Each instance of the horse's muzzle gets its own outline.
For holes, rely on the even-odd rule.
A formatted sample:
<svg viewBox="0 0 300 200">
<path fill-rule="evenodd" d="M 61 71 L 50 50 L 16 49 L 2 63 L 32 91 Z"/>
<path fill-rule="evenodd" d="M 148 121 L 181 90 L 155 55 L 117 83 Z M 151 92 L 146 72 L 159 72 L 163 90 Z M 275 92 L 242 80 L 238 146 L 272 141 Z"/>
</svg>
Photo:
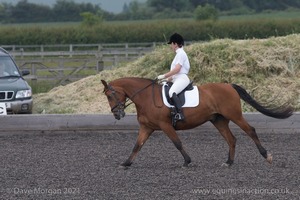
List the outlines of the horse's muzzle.
<svg viewBox="0 0 300 200">
<path fill-rule="evenodd" d="M 123 110 L 116 110 L 118 111 L 114 111 L 113 114 L 115 118 L 115 119 L 119 120 L 125 116 L 125 111 Z"/>
</svg>

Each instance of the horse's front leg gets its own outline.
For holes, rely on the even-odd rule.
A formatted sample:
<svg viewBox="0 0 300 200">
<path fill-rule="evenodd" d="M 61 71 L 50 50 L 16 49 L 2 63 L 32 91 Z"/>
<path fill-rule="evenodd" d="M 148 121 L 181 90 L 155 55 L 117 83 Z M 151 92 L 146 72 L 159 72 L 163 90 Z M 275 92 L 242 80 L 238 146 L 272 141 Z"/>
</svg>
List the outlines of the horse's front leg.
<svg viewBox="0 0 300 200">
<path fill-rule="evenodd" d="M 131 165 L 133 161 L 137 155 L 137 154 L 145 143 L 146 141 L 153 132 L 154 130 L 148 128 L 143 126 L 141 126 L 139 130 L 139 132 L 137 140 L 135 145 L 133 149 L 131 154 L 127 160 L 123 163 L 120 165 L 126 167 Z"/>
<path fill-rule="evenodd" d="M 171 124 L 166 124 L 168 125 L 164 126 L 161 127 L 164 132 L 171 140 L 174 144 L 177 149 L 179 150 L 182 155 L 184 159 L 184 167 L 187 167 L 190 162 L 191 164 L 191 159 L 189 155 L 188 155 L 183 147 L 182 143 L 177 134 L 175 130 Z"/>
</svg>

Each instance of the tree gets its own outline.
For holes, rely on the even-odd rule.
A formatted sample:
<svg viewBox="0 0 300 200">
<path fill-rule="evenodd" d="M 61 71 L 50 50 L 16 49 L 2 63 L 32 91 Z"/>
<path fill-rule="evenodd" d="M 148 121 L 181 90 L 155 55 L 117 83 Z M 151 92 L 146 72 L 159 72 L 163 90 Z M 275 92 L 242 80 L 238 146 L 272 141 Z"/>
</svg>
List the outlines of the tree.
<svg viewBox="0 0 300 200">
<path fill-rule="evenodd" d="M 146 4 L 137 2 L 138 1 L 134 0 L 128 4 L 125 3 L 123 6 L 123 12 L 119 14 L 116 15 L 116 19 L 119 20 L 132 20 L 151 19 L 153 12 L 152 8 L 146 7 Z"/>
<path fill-rule="evenodd" d="M 123 10 L 122 11 L 123 13 L 127 13 L 130 12 L 129 7 L 126 2 L 123 6 Z"/>
<path fill-rule="evenodd" d="M 27 3 L 29 2 L 26 0 L 22 0 L 17 3 L 15 7 L 11 9 L 11 15 L 14 19 L 15 21 L 20 22 L 40 22 L 47 21 L 52 18 L 52 14 L 51 10 L 49 6 L 39 5 L 31 3 Z"/>
<path fill-rule="evenodd" d="M 53 12 L 54 12 L 56 17 L 55 20 L 56 21 L 78 21 L 81 19 L 80 14 L 80 8 L 71 0 L 57 0 L 53 8 Z"/>
<path fill-rule="evenodd" d="M 210 19 L 215 20 L 218 18 L 218 10 L 212 5 L 207 4 L 204 6 L 200 6 L 202 5 L 197 6 L 197 7 L 194 12 L 195 19 L 198 20 L 206 20 Z"/>
<path fill-rule="evenodd" d="M 87 12 L 93 13 L 93 14 L 97 15 L 97 11 L 102 12 L 101 8 L 98 6 L 94 6 L 90 3 L 84 3 L 78 4 L 76 3 L 72 0 L 57 0 L 53 8 L 53 12 L 54 12 L 56 17 L 55 20 L 56 21 L 80 21 L 81 19 L 80 13 Z"/>
<path fill-rule="evenodd" d="M 132 19 L 137 19 L 138 12 L 139 8 L 139 5 L 137 1 L 132 1 L 134 2 L 130 2 L 129 7 L 129 11 L 131 15 Z"/>
<path fill-rule="evenodd" d="M 0 19 L 2 19 L 0 22 L 4 22 L 6 17 L 5 13 L 5 9 L 4 5 L 0 5 Z"/>
<path fill-rule="evenodd" d="M 153 7 L 155 8 L 157 12 L 161 12 L 167 8 L 172 9 L 178 12 L 187 10 L 190 6 L 191 5 L 189 0 L 148 0 L 147 2 L 148 6 Z"/>
<path fill-rule="evenodd" d="M 256 12 L 260 12 L 264 10 L 283 10 L 289 7 L 293 7 L 300 8 L 300 0 L 284 0 L 286 1 L 278 0 L 242 0 L 243 4 L 252 9 L 256 11 Z"/>
</svg>

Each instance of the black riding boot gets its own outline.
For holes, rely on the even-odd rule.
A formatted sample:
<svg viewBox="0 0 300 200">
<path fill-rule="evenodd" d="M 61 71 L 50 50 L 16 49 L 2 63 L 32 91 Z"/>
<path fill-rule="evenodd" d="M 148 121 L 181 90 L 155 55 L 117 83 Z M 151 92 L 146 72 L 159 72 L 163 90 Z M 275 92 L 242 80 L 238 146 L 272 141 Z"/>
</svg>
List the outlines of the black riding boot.
<svg viewBox="0 0 300 200">
<path fill-rule="evenodd" d="M 175 107 L 177 112 L 174 117 L 176 121 L 177 120 L 180 121 L 180 120 L 184 120 L 184 116 L 182 110 L 182 108 L 180 100 L 176 94 L 177 93 L 173 93 L 171 100 L 173 101 Z"/>
</svg>

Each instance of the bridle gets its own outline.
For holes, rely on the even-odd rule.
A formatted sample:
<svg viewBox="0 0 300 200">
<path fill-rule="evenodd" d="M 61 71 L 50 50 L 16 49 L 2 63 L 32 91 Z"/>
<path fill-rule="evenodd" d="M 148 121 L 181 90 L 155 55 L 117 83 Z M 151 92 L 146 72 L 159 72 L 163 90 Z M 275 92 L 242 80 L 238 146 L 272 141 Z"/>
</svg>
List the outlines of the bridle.
<svg viewBox="0 0 300 200">
<path fill-rule="evenodd" d="M 108 85 L 108 87 L 102 92 L 105 93 L 108 91 L 111 91 L 112 92 L 112 96 L 114 99 L 116 103 L 115 106 L 114 105 L 111 109 L 111 112 L 114 112 L 115 109 L 119 109 L 117 111 L 123 110 L 129 105 L 125 105 L 127 101 L 127 99 L 125 102 L 121 102 L 117 96 L 116 93 L 119 92 L 115 90 L 112 86 Z"/>
<path fill-rule="evenodd" d="M 132 96 L 127 98 L 125 102 L 121 102 L 117 96 L 116 93 L 122 93 L 118 91 L 117 91 L 110 85 L 108 85 L 106 89 L 102 92 L 105 93 L 108 91 L 111 91 L 112 93 L 112 97 L 113 97 L 115 102 L 116 102 L 115 106 L 112 107 L 111 110 L 112 113 L 117 112 L 120 114 L 120 113 L 124 112 L 124 111 L 127 107 L 133 103 L 132 99 L 138 94 L 147 88 L 152 85 L 153 91 L 154 89 L 154 84 L 155 84 L 157 80 L 155 79 L 156 80 L 152 80 L 151 83 L 150 83 L 144 87 L 136 91 Z M 154 97 L 154 92 L 152 92 L 153 101 L 155 98 Z M 155 103 L 155 100 L 154 103 L 157 108 L 158 107 Z M 127 103 L 128 101 L 132 101 L 128 103 Z M 124 114 L 125 116 L 125 113 Z"/>
</svg>

